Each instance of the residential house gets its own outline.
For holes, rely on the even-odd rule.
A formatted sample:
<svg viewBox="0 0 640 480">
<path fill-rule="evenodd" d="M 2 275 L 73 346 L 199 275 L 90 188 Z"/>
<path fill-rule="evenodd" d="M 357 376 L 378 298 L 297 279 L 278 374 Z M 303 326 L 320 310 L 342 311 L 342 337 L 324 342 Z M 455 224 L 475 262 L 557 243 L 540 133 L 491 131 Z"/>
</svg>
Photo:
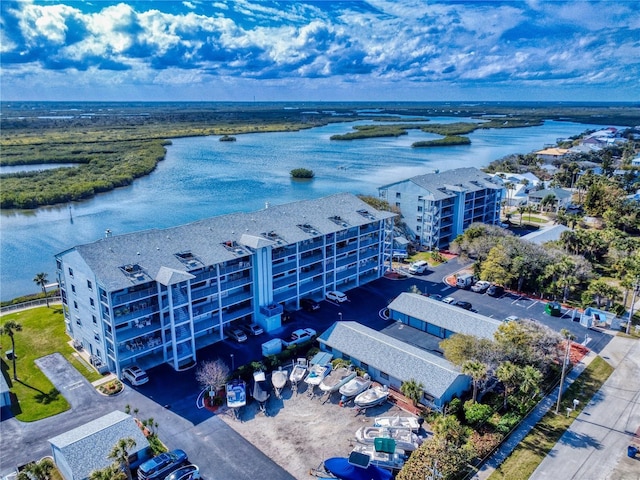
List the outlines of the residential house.
<svg viewBox="0 0 640 480">
<path fill-rule="evenodd" d="M 87 480 L 93 471 L 103 469 L 115 461 L 108 458 L 109 454 L 121 439 L 131 438 L 135 441 L 135 445 L 129 453 L 129 464 L 134 468 L 152 456 L 148 441 L 135 421 L 132 416 L 120 411 L 113 412 L 53 438 L 49 440 L 54 461 L 65 480 Z"/>
<path fill-rule="evenodd" d="M 568 156 L 570 153 L 569 149 L 555 147 L 551 147 L 538 151 L 534 152 L 538 159 L 544 161 L 548 162 L 552 162 L 560 160 Z"/>
<path fill-rule="evenodd" d="M 146 369 L 166 362 L 179 371 L 196 363 L 198 350 L 224 339 L 226 331 L 241 322 L 255 321 L 267 331 L 279 328 L 284 307 L 297 309 L 302 297 L 324 298 L 326 291 L 351 289 L 381 277 L 391 258 L 394 213 L 376 210 L 352 194 L 345 194 L 269 207 L 253 213 L 239 213 L 215 217 L 168 229 L 157 229 L 116 236 L 108 235 L 94 243 L 76 246 L 56 255 L 57 269 L 67 333 L 90 354 L 94 363 L 102 363 L 119 376 L 125 367 L 135 363 Z"/>
<path fill-rule="evenodd" d="M 525 205 L 527 202 L 527 196 L 530 191 L 543 185 L 543 181 L 532 173 L 528 172 L 521 174 L 505 172 L 499 172 L 493 175 L 501 178 L 505 186 L 506 195 L 504 201 L 507 206 L 516 206 Z"/>
<path fill-rule="evenodd" d="M 504 195 L 504 185 L 500 178 L 490 176 L 475 168 L 460 168 L 451 170 L 422 175 L 379 187 L 379 196 L 400 210 L 404 221 L 419 245 L 429 248 L 446 248 L 457 236 L 461 234 L 474 222 L 493 224 L 500 224 L 500 214 L 501 202 Z"/>
<path fill-rule="evenodd" d="M 541 190 L 533 191 L 528 194 L 528 204 L 542 209 L 542 203 L 545 198 L 550 197 L 553 201 L 552 205 L 545 206 L 546 209 L 552 209 L 557 212 L 561 208 L 566 208 L 571 202 L 572 192 L 561 188 L 552 188 Z"/>
<path fill-rule="evenodd" d="M 559 224 L 543 228 L 532 232 L 522 237 L 523 240 L 526 240 L 532 243 L 540 245 L 550 241 L 556 241 L 560 239 L 563 232 L 571 229 L 564 225 Z"/>
</svg>

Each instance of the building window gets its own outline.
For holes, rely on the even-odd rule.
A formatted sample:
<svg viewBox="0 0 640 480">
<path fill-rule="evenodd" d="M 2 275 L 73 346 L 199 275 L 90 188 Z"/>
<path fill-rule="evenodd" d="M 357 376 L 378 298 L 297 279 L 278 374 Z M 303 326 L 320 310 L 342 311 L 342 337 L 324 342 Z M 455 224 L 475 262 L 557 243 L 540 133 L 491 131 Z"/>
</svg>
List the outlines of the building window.
<svg viewBox="0 0 640 480">
<path fill-rule="evenodd" d="M 416 226 L 416 231 L 420 232 L 419 231 L 421 230 L 421 226 L 419 225 Z"/>
<path fill-rule="evenodd" d="M 98 333 L 94 333 L 94 338 L 96 341 L 100 341 L 100 337 Z"/>
<path fill-rule="evenodd" d="M 361 362 L 361 368 L 366 371 L 367 369 L 368 371 L 369 365 L 367 363 Z"/>
<path fill-rule="evenodd" d="M 380 372 L 380 377 L 386 380 L 390 379 L 388 374 L 384 372 Z"/>
<path fill-rule="evenodd" d="M 92 320 L 94 325 L 95 323 L 97 326 L 97 319 L 95 315 L 92 315 Z"/>
<path fill-rule="evenodd" d="M 69 275 L 72 277 L 74 276 L 73 271 L 72 267 L 71 269 L 70 267 L 68 270 Z"/>
<path fill-rule="evenodd" d="M 76 309 L 77 311 L 78 307 L 77 301 L 74 301 L 73 304 L 75 309 Z"/>
<path fill-rule="evenodd" d="M 76 293 L 76 289 L 74 284 L 72 284 L 71 287 L 71 289 L 74 294 Z"/>
<path fill-rule="evenodd" d="M 92 286 L 92 282 L 89 280 L 87 280 L 87 288 L 92 291 L 93 290 Z"/>
<path fill-rule="evenodd" d="M 417 218 L 417 222 L 421 223 L 423 219 L 422 216 L 418 216 Z"/>
<path fill-rule="evenodd" d="M 401 199 L 401 192 L 396 192 L 395 198 L 399 199 L 400 197 Z"/>
<path fill-rule="evenodd" d="M 418 212 L 422 212 L 423 210 L 422 206 L 418 206 L 417 209 Z"/>
<path fill-rule="evenodd" d="M 345 360 L 350 361 L 351 359 L 351 357 L 350 356 L 346 354 L 342 354 L 342 358 Z"/>
<path fill-rule="evenodd" d="M 90 304 L 92 308 L 95 308 L 95 302 L 93 298 L 90 298 Z"/>
<path fill-rule="evenodd" d="M 400 208 L 401 204 L 400 206 L 400 202 L 396 202 L 395 205 L 396 207 Z"/>
<path fill-rule="evenodd" d="M 80 317 L 76 317 L 76 323 L 78 326 L 82 326 L 82 323 Z"/>
</svg>

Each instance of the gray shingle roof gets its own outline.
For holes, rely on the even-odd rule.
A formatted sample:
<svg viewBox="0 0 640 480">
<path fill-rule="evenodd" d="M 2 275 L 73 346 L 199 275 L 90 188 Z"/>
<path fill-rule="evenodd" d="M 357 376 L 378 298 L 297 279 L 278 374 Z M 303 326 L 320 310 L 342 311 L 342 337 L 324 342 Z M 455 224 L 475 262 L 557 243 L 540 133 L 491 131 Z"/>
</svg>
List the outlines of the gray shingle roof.
<svg viewBox="0 0 640 480">
<path fill-rule="evenodd" d="M 314 237 L 297 226 L 309 223 L 321 236 L 345 229 L 329 218 L 338 215 L 347 226 L 360 226 L 373 221 L 357 211 L 366 210 L 377 220 L 392 218 L 395 214 L 376 210 L 352 194 L 341 193 L 319 199 L 296 202 L 277 206 L 272 206 L 256 212 L 223 215 L 167 229 L 155 229 L 104 238 L 89 244 L 74 247 L 94 273 L 98 281 L 110 291 L 132 286 L 132 282 L 120 268 L 126 265 L 140 265 L 145 281 L 154 280 L 162 266 L 182 272 L 190 269 L 177 257 L 176 253 L 189 252 L 201 266 L 212 265 L 250 254 L 250 250 L 246 249 L 242 253 L 242 240 L 248 241 L 251 247 L 257 246 L 255 238 L 272 232 L 286 244 L 292 244 Z M 225 247 L 224 242 L 236 243 L 240 248 L 241 254 Z M 57 255 L 61 256 L 73 252 L 72 248 Z"/>
<path fill-rule="evenodd" d="M 142 432 L 135 422 L 132 416 L 120 411 L 115 411 L 86 424 L 50 439 L 49 443 L 61 451 L 73 473 L 74 479 L 81 479 L 88 478 L 90 473 L 95 470 L 104 468 L 114 462 L 106 457 L 119 440 L 125 438 L 134 438 L 136 445 L 130 454 L 147 448 L 149 444 Z"/>
<path fill-rule="evenodd" d="M 402 381 L 413 379 L 424 385 L 426 391 L 436 398 L 442 397 L 455 380 L 462 375 L 456 367 L 445 359 L 415 347 L 356 322 L 345 321 L 337 322 L 319 336 L 318 341 L 391 376 Z"/>
<path fill-rule="evenodd" d="M 473 167 L 467 167 L 416 176 L 404 181 L 410 181 L 429 192 L 426 196 L 432 200 L 439 201 L 450 197 L 454 195 L 441 189 L 455 191 L 477 191 L 487 189 L 491 189 L 500 190 L 504 188 L 501 179 L 493 177 Z M 397 182 L 379 188 L 385 189 L 403 182 Z"/>
<path fill-rule="evenodd" d="M 396 311 L 446 329 L 452 332 L 476 336 L 476 337 L 493 339 L 494 333 L 502 322 L 476 313 L 417 294 L 403 292 L 389 304 L 389 309 Z"/>
</svg>

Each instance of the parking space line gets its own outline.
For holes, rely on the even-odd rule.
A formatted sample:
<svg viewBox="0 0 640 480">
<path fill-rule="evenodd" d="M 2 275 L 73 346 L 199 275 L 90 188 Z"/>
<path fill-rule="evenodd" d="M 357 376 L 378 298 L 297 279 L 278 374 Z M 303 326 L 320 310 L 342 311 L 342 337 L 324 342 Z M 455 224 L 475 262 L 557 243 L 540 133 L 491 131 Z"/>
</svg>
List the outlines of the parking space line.
<svg viewBox="0 0 640 480">
<path fill-rule="evenodd" d="M 525 307 L 528 309 L 532 307 L 538 303 L 540 302 L 537 299 L 536 301 L 532 303 L 529 307 Z"/>
<path fill-rule="evenodd" d="M 64 389 L 67 390 L 71 390 L 76 389 L 82 387 L 83 383 L 83 381 L 78 381 L 65 386 Z"/>
<path fill-rule="evenodd" d="M 517 298 L 511 303 L 512 305 L 517 303 L 519 300 L 523 298 L 522 294 L 521 296 L 520 296 Z"/>
</svg>

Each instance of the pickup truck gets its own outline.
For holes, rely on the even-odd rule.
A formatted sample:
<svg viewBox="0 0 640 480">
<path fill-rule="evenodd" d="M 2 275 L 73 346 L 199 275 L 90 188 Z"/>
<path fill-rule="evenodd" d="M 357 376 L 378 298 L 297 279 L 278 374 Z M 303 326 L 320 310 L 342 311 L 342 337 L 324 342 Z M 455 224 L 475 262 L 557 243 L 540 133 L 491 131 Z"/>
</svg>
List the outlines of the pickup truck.
<svg viewBox="0 0 640 480">
<path fill-rule="evenodd" d="M 298 329 L 292 332 L 290 340 L 286 342 L 284 342 L 287 346 L 302 343 L 310 340 L 316 335 L 316 331 L 311 328 L 304 328 L 302 329 Z"/>
</svg>

